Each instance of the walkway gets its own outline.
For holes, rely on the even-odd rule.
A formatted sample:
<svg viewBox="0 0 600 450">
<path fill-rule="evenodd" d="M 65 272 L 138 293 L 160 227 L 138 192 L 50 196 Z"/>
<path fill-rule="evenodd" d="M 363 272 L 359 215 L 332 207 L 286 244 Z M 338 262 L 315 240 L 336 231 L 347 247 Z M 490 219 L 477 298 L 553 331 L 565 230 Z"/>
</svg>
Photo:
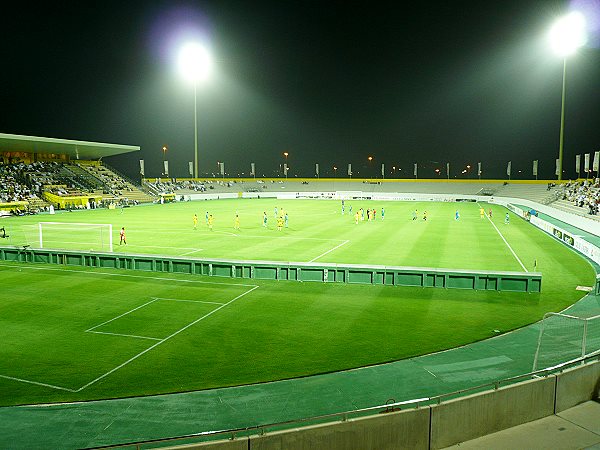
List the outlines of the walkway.
<svg viewBox="0 0 600 450">
<path fill-rule="evenodd" d="M 551 416 L 492 434 L 447 448 L 469 450 L 473 449 L 500 450 L 524 449 L 537 450 L 566 450 L 591 449 L 600 450 L 600 403 L 591 401 L 564 411 L 560 414 Z"/>
</svg>

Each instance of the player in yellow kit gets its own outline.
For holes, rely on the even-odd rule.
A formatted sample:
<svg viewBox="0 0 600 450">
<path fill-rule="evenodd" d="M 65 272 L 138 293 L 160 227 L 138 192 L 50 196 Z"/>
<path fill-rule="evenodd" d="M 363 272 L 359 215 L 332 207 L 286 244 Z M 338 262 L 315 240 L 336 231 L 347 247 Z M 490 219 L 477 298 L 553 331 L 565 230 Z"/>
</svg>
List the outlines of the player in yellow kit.
<svg viewBox="0 0 600 450">
<path fill-rule="evenodd" d="M 237 213 L 234 220 L 234 228 L 235 230 L 239 230 L 240 228 L 240 221 L 239 216 Z"/>
</svg>

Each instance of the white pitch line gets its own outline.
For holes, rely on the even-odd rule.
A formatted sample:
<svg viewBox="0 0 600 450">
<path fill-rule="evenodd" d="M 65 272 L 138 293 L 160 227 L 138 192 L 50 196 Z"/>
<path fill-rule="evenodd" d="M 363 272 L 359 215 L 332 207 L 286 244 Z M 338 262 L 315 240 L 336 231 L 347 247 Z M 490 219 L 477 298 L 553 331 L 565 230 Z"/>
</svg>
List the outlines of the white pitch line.
<svg viewBox="0 0 600 450">
<path fill-rule="evenodd" d="M 0 375 L 0 378 L 2 378 L 25 383 L 37 385 L 45 387 L 54 388 L 52 389 L 62 390 L 70 392 L 77 392 L 77 390 L 62 387 L 49 384 L 45 383 L 37 382 L 29 380 L 13 377 L 2 375 Z"/>
<path fill-rule="evenodd" d="M 309 263 L 313 262 L 318 259 L 325 255 L 350 242 L 350 240 L 345 240 L 345 241 L 331 249 L 325 252 L 309 261 L 308 261 Z"/>
<path fill-rule="evenodd" d="M 224 305 L 224 303 L 220 302 L 203 301 L 197 300 L 176 299 L 170 298 L 166 298 L 152 297 L 153 299 L 158 300 L 159 300 L 182 302 L 202 303 L 209 304 Z"/>
<path fill-rule="evenodd" d="M 84 331 L 86 332 L 90 332 L 93 330 L 113 321 L 133 312 L 143 307 L 147 306 L 147 305 L 156 301 L 156 299 L 154 299 L 141 305 L 133 309 L 113 318 L 86 330 Z"/>
<path fill-rule="evenodd" d="M 134 335 L 126 334 L 112 333 L 108 332 L 92 331 L 86 330 L 86 332 L 97 334 L 108 335 L 118 336 L 125 337 L 130 337 L 134 338 L 151 340 L 160 341 L 161 339 L 162 338 L 158 338 L 143 336 Z"/>
<path fill-rule="evenodd" d="M 258 288 L 260 286 L 254 286 L 254 287 L 243 293 L 226 303 L 201 317 L 180 329 L 143 351 L 139 353 L 123 363 L 102 375 L 79 388 L 74 392 L 80 392 L 93 384 L 110 375 L 138 358 L 153 349 L 192 326 L 223 308 L 227 306 Z"/>
<path fill-rule="evenodd" d="M 181 254 L 181 256 L 184 256 L 199 252 L 203 251 L 203 249 L 197 249 Z"/>
<path fill-rule="evenodd" d="M 492 221 L 486 213 L 486 215 L 487 220 L 492 224 L 492 225 L 496 230 L 513 255 L 526 273 L 528 271 L 520 259 L 510 245 L 496 226 Z M 481 209 L 481 204 L 477 203 L 480 207 Z"/>
</svg>

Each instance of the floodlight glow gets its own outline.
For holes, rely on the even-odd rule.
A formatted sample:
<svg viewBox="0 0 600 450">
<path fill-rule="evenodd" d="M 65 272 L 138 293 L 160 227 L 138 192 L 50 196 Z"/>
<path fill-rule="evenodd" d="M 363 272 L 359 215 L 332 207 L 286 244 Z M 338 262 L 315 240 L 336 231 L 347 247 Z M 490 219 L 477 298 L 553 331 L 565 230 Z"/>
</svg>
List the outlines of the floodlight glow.
<svg viewBox="0 0 600 450">
<path fill-rule="evenodd" d="M 179 54 L 179 67 L 184 77 L 193 82 L 203 81 L 207 78 L 212 68 L 212 58 L 206 48 L 199 44 L 195 43 L 189 43 L 182 48 Z"/>
<path fill-rule="evenodd" d="M 568 56 L 576 52 L 576 50 L 587 42 L 586 31 L 586 24 L 584 16 L 579 12 L 575 11 L 559 19 L 552 27 L 549 34 L 549 39 L 552 47 L 557 54 L 563 57 Z"/>
</svg>

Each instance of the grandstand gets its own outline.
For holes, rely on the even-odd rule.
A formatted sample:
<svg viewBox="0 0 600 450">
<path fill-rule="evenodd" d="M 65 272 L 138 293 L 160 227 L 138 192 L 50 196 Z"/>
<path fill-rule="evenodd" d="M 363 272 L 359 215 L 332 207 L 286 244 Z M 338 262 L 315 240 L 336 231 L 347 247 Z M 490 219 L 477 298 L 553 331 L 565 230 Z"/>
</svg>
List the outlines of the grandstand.
<svg viewBox="0 0 600 450">
<path fill-rule="evenodd" d="M 596 178 L 591 180 L 585 180 L 571 181 L 561 186 L 552 205 L 554 208 L 576 215 L 600 222 L 600 179 Z"/>
<path fill-rule="evenodd" d="M 139 151 L 139 147 L 121 145 L 4 134 L 0 134 L 0 210 L 11 211 L 17 214 L 26 213 L 35 213 L 49 210 L 51 205 L 54 209 L 65 209 L 95 207 L 102 204 L 119 203 L 140 203 L 151 202 L 156 199 L 133 182 L 102 163 L 102 158 L 135 151 Z"/>
</svg>

